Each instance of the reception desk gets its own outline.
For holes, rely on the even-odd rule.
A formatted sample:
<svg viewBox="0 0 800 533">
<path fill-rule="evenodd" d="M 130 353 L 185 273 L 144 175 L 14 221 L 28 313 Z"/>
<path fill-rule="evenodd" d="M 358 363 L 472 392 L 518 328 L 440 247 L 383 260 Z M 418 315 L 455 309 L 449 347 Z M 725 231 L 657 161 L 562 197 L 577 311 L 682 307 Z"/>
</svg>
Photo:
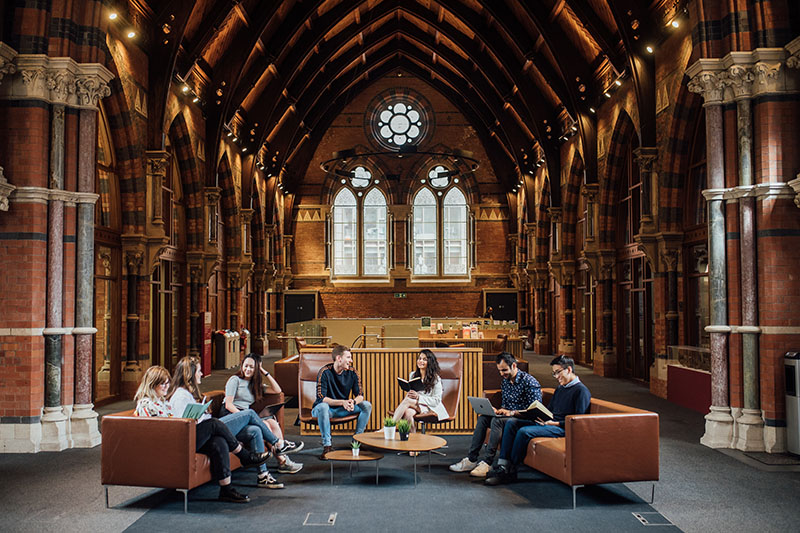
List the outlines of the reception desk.
<svg viewBox="0 0 800 533">
<path fill-rule="evenodd" d="M 470 348 L 474 349 L 479 348 L 484 352 L 489 353 L 493 351 L 493 347 L 496 337 L 480 339 L 470 339 L 456 338 L 452 336 L 442 335 L 432 335 L 428 332 L 420 331 L 419 344 L 420 348 L 434 348 L 437 342 L 445 342 L 449 345 L 458 344 L 463 344 L 466 348 Z M 506 345 L 506 351 L 510 352 L 517 360 L 522 359 L 523 353 L 523 342 L 521 338 L 517 337 L 508 337 Z"/>
<path fill-rule="evenodd" d="M 373 405 L 372 414 L 366 431 L 373 431 L 381 428 L 384 415 L 398 405 L 405 395 L 396 382 L 397 377 L 406 378 L 416 367 L 415 361 L 419 353 L 419 348 L 353 348 L 351 352 L 353 356 L 353 366 L 360 375 L 366 399 Z M 482 350 L 475 348 L 440 348 L 433 351 L 444 353 L 462 353 L 463 371 L 458 411 L 453 421 L 441 424 L 433 424 L 428 427 L 428 433 L 456 435 L 463 434 L 471 434 L 475 425 L 477 416 L 470 406 L 467 396 L 483 396 Z M 355 421 L 347 424 L 332 427 L 332 435 L 352 435 L 355 429 Z M 301 428 L 301 435 L 319 435 L 319 430 L 317 426 L 302 423 Z M 313 349 L 304 349 L 301 353 L 321 353 L 327 350 Z"/>
</svg>

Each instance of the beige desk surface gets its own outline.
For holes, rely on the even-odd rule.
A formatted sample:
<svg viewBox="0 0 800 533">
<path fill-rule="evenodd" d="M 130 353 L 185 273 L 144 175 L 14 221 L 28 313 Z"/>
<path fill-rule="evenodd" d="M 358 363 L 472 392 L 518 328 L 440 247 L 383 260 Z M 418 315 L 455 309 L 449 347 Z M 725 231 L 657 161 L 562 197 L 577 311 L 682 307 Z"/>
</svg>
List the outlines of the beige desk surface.
<svg viewBox="0 0 800 533">
<path fill-rule="evenodd" d="M 396 432 L 394 440 L 385 440 L 383 430 L 373 432 L 369 432 L 358 434 L 353 436 L 354 440 L 378 449 L 402 452 L 416 451 L 420 452 L 433 450 L 444 446 L 447 444 L 446 440 L 440 437 L 418 433 L 411 433 L 407 441 L 401 441 L 399 436 Z"/>
</svg>

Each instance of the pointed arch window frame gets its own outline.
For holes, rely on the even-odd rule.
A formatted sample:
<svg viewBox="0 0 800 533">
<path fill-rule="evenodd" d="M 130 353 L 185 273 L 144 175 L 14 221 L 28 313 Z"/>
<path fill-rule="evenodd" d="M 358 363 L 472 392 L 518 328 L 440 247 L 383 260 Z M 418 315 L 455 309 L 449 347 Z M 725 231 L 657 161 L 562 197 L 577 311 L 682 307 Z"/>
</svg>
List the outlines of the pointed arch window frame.
<svg viewBox="0 0 800 533">
<path fill-rule="evenodd" d="M 362 280 L 371 281 L 381 281 L 388 280 L 393 264 L 392 245 L 393 241 L 391 231 L 392 226 L 387 193 L 379 187 L 373 184 L 365 188 L 354 189 L 349 183 L 341 186 L 334 195 L 327 226 L 328 234 L 327 244 L 328 250 L 328 259 L 326 267 L 330 272 L 331 281 L 355 281 Z M 344 229 L 343 223 L 349 225 L 349 230 L 353 237 L 353 242 L 349 248 L 354 252 L 345 259 L 351 259 L 352 267 L 345 270 L 336 267 L 341 262 L 343 247 L 338 244 Z M 341 195 L 349 196 L 355 203 L 339 204 Z M 346 221 L 338 217 L 346 209 L 350 212 L 351 220 Z M 383 201 L 371 205 L 367 203 L 368 198 L 379 198 Z M 384 238 L 374 238 L 375 234 Z"/>
</svg>

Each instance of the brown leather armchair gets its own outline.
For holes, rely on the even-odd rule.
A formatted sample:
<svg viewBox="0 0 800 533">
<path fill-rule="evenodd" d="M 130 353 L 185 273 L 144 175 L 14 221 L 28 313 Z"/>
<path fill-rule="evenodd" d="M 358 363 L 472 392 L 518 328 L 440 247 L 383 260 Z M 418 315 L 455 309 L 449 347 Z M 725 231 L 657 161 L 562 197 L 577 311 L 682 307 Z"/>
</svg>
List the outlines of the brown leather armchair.
<svg viewBox="0 0 800 533">
<path fill-rule="evenodd" d="M 301 422 L 308 424 L 317 425 L 317 419 L 311 415 L 312 408 L 316 398 L 317 376 L 321 368 L 325 365 L 332 362 L 331 353 L 301 353 L 300 358 L 298 376 L 298 398 L 299 418 Z M 358 414 L 353 414 L 342 417 L 332 417 L 330 420 L 331 425 L 340 425 L 357 419 Z"/>
<path fill-rule="evenodd" d="M 505 351 L 506 351 L 508 336 L 507 334 L 498 334 L 492 346 L 491 350 L 483 353 L 483 361 L 495 363 L 497 355 Z"/>
<path fill-rule="evenodd" d="M 442 402 L 448 414 L 448 418 L 439 420 L 434 412 L 426 412 L 415 415 L 414 419 L 421 424 L 420 433 L 425 433 L 427 424 L 440 424 L 449 422 L 455 419 L 458 410 L 461 393 L 462 381 L 463 361 L 461 353 L 439 352 L 434 352 L 440 367 L 440 378 L 442 382 Z"/>
</svg>

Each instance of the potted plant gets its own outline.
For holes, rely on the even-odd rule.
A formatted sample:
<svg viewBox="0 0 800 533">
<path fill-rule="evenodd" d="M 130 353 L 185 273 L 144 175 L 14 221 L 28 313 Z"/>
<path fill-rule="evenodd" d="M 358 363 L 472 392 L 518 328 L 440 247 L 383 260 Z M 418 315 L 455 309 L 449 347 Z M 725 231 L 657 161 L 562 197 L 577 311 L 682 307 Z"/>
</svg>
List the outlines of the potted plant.
<svg viewBox="0 0 800 533">
<path fill-rule="evenodd" d="M 392 417 L 388 416 L 384 418 L 384 425 L 383 429 L 384 433 L 384 438 L 387 440 L 394 440 L 396 428 L 396 423 Z"/>
<path fill-rule="evenodd" d="M 352 453 L 353 457 L 358 457 L 359 455 L 361 443 L 355 440 L 351 442 Z"/>
<path fill-rule="evenodd" d="M 400 419 L 396 425 L 396 429 L 400 436 L 400 441 L 407 441 L 409 437 L 409 433 L 411 428 L 411 424 L 405 419 Z"/>
</svg>

